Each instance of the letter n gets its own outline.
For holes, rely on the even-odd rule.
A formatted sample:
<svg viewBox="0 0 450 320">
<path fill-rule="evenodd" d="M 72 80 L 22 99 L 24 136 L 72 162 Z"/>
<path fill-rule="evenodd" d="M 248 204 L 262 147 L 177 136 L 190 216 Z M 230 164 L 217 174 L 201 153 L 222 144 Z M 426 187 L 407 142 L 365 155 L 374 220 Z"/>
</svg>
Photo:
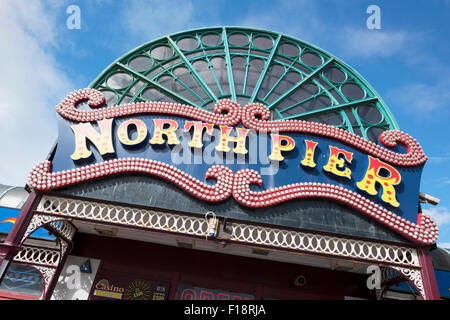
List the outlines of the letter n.
<svg viewBox="0 0 450 320">
<path fill-rule="evenodd" d="M 75 150 L 71 156 L 72 160 L 77 160 L 87 158 L 91 156 L 92 152 L 87 149 L 86 139 L 90 140 L 94 145 L 102 156 L 109 153 L 115 153 L 112 141 L 112 126 L 113 118 L 109 119 L 105 119 L 97 122 L 100 129 L 100 134 L 95 130 L 90 123 L 80 123 L 76 125 L 72 125 L 71 128 L 75 135 Z"/>
</svg>

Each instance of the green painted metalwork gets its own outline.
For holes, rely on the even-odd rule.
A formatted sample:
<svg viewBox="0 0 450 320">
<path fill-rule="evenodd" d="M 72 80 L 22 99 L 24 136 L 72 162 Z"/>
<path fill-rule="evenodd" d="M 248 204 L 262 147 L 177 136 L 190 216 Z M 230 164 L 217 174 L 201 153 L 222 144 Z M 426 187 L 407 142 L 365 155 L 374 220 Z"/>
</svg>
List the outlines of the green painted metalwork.
<svg viewBox="0 0 450 320">
<path fill-rule="evenodd" d="M 273 120 L 296 119 L 326 123 L 352 132 L 372 141 L 377 141 L 380 133 L 388 129 L 399 129 L 395 119 L 381 98 L 362 76 L 342 61 L 327 52 L 308 43 L 286 35 L 264 30 L 236 27 L 213 27 L 192 30 L 168 35 L 141 45 L 118 59 L 107 68 L 92 82 L 90 86 L 104 92 L 108 105 L 120 104 L 137 101 L 174 101 L 211 111 L 214 105 L 219 99 L 230 98 L 243 105 L 254 102 L 265 104 L 271 111 Z"/>
<path fill-rule="evenodd" d="M 260 76 L 258 80 L 258 82 L 252 95 L 249 101 L 249 103 L 251 103 L 255 101 L 256 95 L 259 91 L 261 85 L 270 66 L 273 59 L 273 57 L 275 53 L 278 48 L 279 43 L 281 39 L 281 35 L 278 35 L 278 36 L 269 57 L 266 62 L 265 65 L 264 69 Z"/>
</svg>

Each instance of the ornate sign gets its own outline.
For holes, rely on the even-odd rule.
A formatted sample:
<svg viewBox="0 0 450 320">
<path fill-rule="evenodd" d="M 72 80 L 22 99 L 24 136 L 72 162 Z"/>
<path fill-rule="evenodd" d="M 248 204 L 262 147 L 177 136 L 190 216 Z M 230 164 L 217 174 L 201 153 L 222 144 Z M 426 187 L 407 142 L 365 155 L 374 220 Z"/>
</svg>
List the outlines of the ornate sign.
<svg viewBox="0 0 450 320">
<path fill-rule="evenodd" d="M 129 276 L 116 274 L 117 275 L 107 275 L 104 271 L 96 281 L 91 292 L 90 300 L 107 300 L 111 299 L 118 300 L 166 300 L 168 294 L 169 284 L 161 282 L 158 282 L 141 279 L 133 279 Z"/>
<path fill-rule="evenodd" d="M 429 244 L 434 242 L 438 235 L 436 225 L 428 216 L 418 213 L 418 199 L 421 171 L 427 159 L 419 144 L 407 134 L 396 130 L 383 131 L 378 145 L 344 130 L 323 124 L 295 120 L 269 121 L 270 112 L 263 104 L 253 103 L 241 108 L 235 101 L 220 100 L 212 112 L 190 106 L 172 103 L 150 102 L 103 107 L 104 96 L 94 89 L 83 89 L 69 95 L 56 108 L 60 118 L 58 146 L 53 161 L 45 161 L 34 168 L 29 175 L 29 185 L 39 190 L 51 190 L 111 175 L 130 172 L 152 175 L 171 182 L 198 199 L 214 203 L 233 197 L 241 206 L 260 208 L 299 198 L 319 198 L 342 203 L 378 221 L 389 228 L 418 243 Z M 207 179 L 215 179 L 216 183 L 208 183 Z"/>
</svg>

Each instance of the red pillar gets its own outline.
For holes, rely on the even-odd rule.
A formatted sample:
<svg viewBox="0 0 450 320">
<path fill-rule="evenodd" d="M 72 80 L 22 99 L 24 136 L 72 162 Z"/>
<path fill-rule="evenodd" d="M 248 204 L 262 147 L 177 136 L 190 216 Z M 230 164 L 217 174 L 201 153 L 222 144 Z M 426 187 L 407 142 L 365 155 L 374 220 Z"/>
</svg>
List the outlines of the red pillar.
<svg viewBox="0 0 450 320">
<path fill-rule="evenodd" d="M 3 243 L 0 243 L 0 284 L 12 260 L 17 253 L 20 249 L 20 244 L 23 237 L 31 220 L 33 215 L 33 211 L 37 206 L 41 198 L 41 194 L 33 191 L 28 197 L 26 201 L 22 207 L 19 215 L 15 223 L 7 237 Z"/>
<path fill-rule="evenodd" d="M 424 291 L 426 300 L 439 300 L 440 298 L 439 290 L 438 289 L 434 271 L 429 253 L 429 247 L 419 247 L 417 251 L 418 255 L 419 263 L 421 267 L 421 274 L 423 286 Z"/>
</svg>

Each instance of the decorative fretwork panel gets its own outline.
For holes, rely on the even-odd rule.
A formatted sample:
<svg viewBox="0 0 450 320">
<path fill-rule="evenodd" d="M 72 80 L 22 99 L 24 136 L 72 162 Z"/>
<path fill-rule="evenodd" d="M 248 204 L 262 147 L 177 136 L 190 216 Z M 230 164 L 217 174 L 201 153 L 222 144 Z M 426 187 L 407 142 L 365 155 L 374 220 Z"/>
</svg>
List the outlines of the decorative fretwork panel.
<svg viewBox="0 0 450 320">
<path fill-rule="evenodd" d="M 232 240 L 288 249 L 293 249 L 313 253 L 334 255 L 349 258 L 361 259 L 380 262 L 413 266 L 418 267 L 419 263 L 415 249 L 393 245 L 342 238 L 294 231 L 269 228 L 263 228 L 258 226 L 241 224 L 232 224 Z"/>
<path fill-rule="evenodd" d="M 200 236 L 206 236 L 208 229 L 208 221 L 202 218 L 168 213 L 121 206 L 116 206 L 71 199 L 48 196 L 44 196 L 38 206 L 37 211 L 39 212 L 59 215 L 65 217 L 117 224 L 127 226 L 139 227 L 157 230 L 161 230 Z"/>
<path fill-rule="evenodd" d="M 58 267 L 60 260 L 61 256 L 61 252 L 59 250 L 28 246 L 23 246 L 21 250 L 15 256 L 13 261 L 15 262 L 37 266 Z"/>
<path fill-rule="evenodd" d="M 425 291 L 423 285 L 422 276 L 420 270 L 401 267 L 396 266 L 392 266 L 392 268 L 398 271 L 408 279 L 416 288 L 421 295 L 423 299 L 427 299 Z"/>
</svg>

